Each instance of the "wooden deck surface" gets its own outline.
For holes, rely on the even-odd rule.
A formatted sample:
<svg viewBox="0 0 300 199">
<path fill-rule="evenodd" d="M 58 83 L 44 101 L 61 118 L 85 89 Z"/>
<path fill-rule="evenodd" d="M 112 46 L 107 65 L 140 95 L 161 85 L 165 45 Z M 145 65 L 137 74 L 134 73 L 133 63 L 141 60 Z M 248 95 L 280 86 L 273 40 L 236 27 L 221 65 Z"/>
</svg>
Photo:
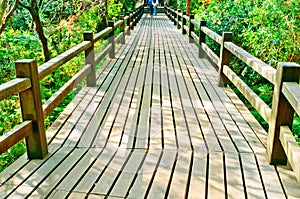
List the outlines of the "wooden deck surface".
<svg viewBox="0 0 300 199">
<path fill-rule="evenodd" d="M 94 88 L 84 88 L 75 96 L 73 101 L 47 132 L 50 153 L 45 159 L 28 161 L 25 154 L 11 166 L 0 174 L 0 198 L 106 198 L 210 198 L 214 199 L 225 198 L 300 198 L 300 186 L 288 167 L 275 167 L 268 164 L 265 158 L 265 151 L 267 135 L 244 105 L 230 89 L 217 87 L 217 72 L 207 59 L 198 59 L 198 51 L 196 45 L 188 43 L 188 38 L 183 36 L 163 14 L 153 17 L 145 14 L 130 36 L 126 38 L 126 44 L 120 47 L 115 59 L 106 61 L 98 74 L 98 85 Z"/>
</svg>

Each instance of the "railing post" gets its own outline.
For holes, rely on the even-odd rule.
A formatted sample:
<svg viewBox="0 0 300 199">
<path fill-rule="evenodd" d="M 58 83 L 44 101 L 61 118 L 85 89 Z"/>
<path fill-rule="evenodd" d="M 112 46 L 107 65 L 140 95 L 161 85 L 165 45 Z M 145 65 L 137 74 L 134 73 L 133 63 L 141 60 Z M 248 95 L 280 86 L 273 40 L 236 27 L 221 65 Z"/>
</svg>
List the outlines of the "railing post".
<svg viewBox="0 0 300 199">
<path fill-rule="evenodd" d="M 127 35 L 130 35 L 130 26 L 131 21 L 130 14 L 128 11 L 126 14 L 128 17 L 128 18 L 126 22 L 126 26 L 128 26 L 129 28 L 128 27 Z"/>
<path fill-rule="evenodd" d="M 229 65 L 230 54 L 230 50 L 229 52 L 224 46 L 224 43 L 227 42 L 232 41 L 232 32 L 223 32 L 222 37 L 222 41 L 220 51 L 220 57 L 218 65 L 219 66 L 218 77 L 218 86 L 221 87 L 226 87 L 228 82 L 228 79 L 225 74 L 224 76 L 223 70 L 223 66 L 225 65 Z"/>
<path fill-rule="evenodd" d="M 177 19 L 175 19 L 177 27 L 178 30 L 180 27 L 180 11 L 178 8 L 177 12 L 178 14 L 177 15 Z"/>
<path fill-rule="evenodd" d="M 121 44 L 125 44 L 125 36 L 124 32 L 125 28 L 125 26 L 124 22 L 125 24 L 124 17 L 122 14 L 120 17 L 120 20 L 122 20 L 122 23 L 120 27 L 120 31 L 122 35 Z"/>
<path fill-rule="evenodd" d="M 267 147 L 267 154 L 268 160 L 270 164 L 287 164 L 287 157 L 279 139 L 280 135 L 280 127 L 282 125 L 291 127 L 293 121 L 294 111 L 293 107 L 290 104 L 282 92 L 281 93 L 283 82 L 299 82 L 300 72 L 300 68 L 299 64 L 286 62 L 282 62 L 278 64 L 276 76 L 276 80 L 274 88 L 272 106 L 271 119 L 270 119 L 268 136 Z"/>
<path fill-rule="evenodd" d="M 193 41 L 192 32 L 194 32 L 194 24 L 192 23 L 192 19 L 194 19 L 194 14 L 190 14 L 189 17 L 189 43 L 192 43 Z"/>
<path fill-rule="evenodd" d="M 176 12 L 174 9 L 174 17 L 173 15 L 174 19 L 173 17 L 173 22 L 175 26 L 179 23 L 178 22 L 176 19 L 177 19 L 179 14 L 179 10 L 177 8 Z"/>
<path fill-rule="evenodd" d="M 35 60 L 31 59 L 27 59 L 25 60 L 20 60 L 15 62 L 16 76 L 18 78 L 29 78 L 31 82 L 31 88 L 24 91 L 19 94 L 21 106 L 23 120 L 32 120 L 33 124 L 33 131 L 26 139 L 27 154 L 29 159 L 41 159 L 45 157 L 48 152 L 48 147 L 44 123 L 44 115 L 42 105 L 40 90 L 40 83 L 38 75 L 37 64 Z"/>
<path fill-rule="evenodd" d="M 136 10 L 133 10 L 132 15 L 133 21 L 132 19 L 133 24 L 132 29 L 134 29 L 134 27 L 136 24 Z"/>
<path fill-rule="evenodd" d="M 114 57 L 115 59 L 115 36 L 114 21 L 110 20 L 109 22 L 108 20 L 108 26 L 112 28 L 112 30 L 109 34 L 109 42 L 112 46 L 112 48 L 109 52 L 109 58 L 113 59 Z"/>
<path fill-rule="evenodd" d="M 202 50 L 202 45 L 200 44 L 205 43 L 206 43 L 205 38 L 205 34 L 201 29 L 202 27 L 206 27 L 207 22 L 203 20 L 201 20 L 199 26 L 199 58 L 203 58 L 205 57 L 205 53 L 203 49 Z"/>
<path fill-rule="evenodd" d="M 182 30 L 182 34 L 186 34 L 185 25 L 186 27 L 186 18 L 185 20 L 184 15 L 186 15 L 186 12 L 183 12 L 182 15 L 182 28 L 181 26 Z"/>
<path fill-rule="evenodd" d="M 134 15 L 131 13 L 129 14 L 130 18 L 130 29 L 133 30 L 134 28 Z"/>
<path fill-rule="evenodd" d="M 172 9 L 172 17 L 173 15 L 172 19 L 174 24 L 176 24 L 176 15 L 177 17 L 175 9 Z"/>
<path fill-rule="evenodd" d="M 96 85 L 96 76 L 95 63 L 94 46 L 94 36 L 93 32 L 89 31 L 86 31 L 83 33 L 84 41 L 90 41 L 91 43 L 91 47 L 90 47 L 86 50 L 85 51 L 85 63 L 86 65 L 89 64 L 91 65 L 91 71 L 87 76 L 87 86 L 90 87 L 95 87 Z"/>
</svg>

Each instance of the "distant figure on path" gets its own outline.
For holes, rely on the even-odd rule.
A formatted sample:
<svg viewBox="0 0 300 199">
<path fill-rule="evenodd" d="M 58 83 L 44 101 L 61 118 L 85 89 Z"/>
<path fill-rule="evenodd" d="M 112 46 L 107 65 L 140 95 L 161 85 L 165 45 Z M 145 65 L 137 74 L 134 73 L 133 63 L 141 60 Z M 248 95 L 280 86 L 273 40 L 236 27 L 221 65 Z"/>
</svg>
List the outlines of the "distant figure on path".
<svg viewBox="0 0 300 199">
<path fill-rule="evenodd" d="M 149 13 L 152 17 L 153 13 L 153 0 L 148 0 Z"/>
<path fill-rule="evenodd" d="M 152 2 L 154 13 L 155 16 L 157 13 L 157 7 L 159 3 L 158 0 L 151 0 L 154 2 Z"/>
</svg>

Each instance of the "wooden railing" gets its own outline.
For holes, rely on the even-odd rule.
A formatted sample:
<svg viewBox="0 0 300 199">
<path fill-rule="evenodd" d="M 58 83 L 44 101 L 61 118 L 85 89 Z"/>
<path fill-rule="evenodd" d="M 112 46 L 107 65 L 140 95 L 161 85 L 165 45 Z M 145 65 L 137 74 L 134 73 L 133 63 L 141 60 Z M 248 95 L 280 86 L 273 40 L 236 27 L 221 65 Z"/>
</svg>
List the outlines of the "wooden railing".
<svg viewBox="0 0 300 199">
<path fill-rule="evenodd" d="M 206 27 L 206 21 L 202 21 L 198 22 L 194 20 L 194 15 L 187 16 L 184 11 L 183 13 L 165 6 L 166 15 L 173 21 L 176 26 L 182 30 L 182 34 L 188 34 L 189 42 L 195 42 L 199 48 L 199 57 L 208 56 L 218 67 L 218 86 L 226 86 L 230 80 L 252 105 L 269 125 L 267 147 L 267 153 L 268 161 L 272 164 L 286 164 L 288 159 L 297 177 L 300 182 L 300 148 L 294 138 L 291 129 L 295 111 L 300 116 L 300 87 L 299 83 L 300 73 L 300 66 L 295 63 L 279 63 L 276 71 L 276 69 L 260 60 L 233 43 L 231 32 L 224 32 L 221 36 Z M 250 87 L 230 68 L 229 59 L 232 54 L 241 60 L 274 85 L 272 108 L 269 107 L 256 93 L 252 91 Z M 210 49 L 206 43 L 206 37 L 210 37 L 214 41 L 220 45 L 220 56 L 216 55 L 213 50 Z M 199 34 L 194 33 L 197 27 Z"/>
<path fill-rule="evenodd" d="M 0 85 L 0 100 L 3 100 L 19 93 L 23 122 L 9 132 L 0 137 L 0 153 L 4 152 L 21 140 L 25 138 L 26 140 L 27 154 L 29 159 L 42 159 L 48 152 L 48 144 L 46 138 L 46 132 L 44 124 L 44 120 L 60 103 L 73 89 L 76 84 L 86 77 L 87 86 L 92 87 L 96 86 L 96 71 L 95 67 L 108 53 L 110 58 L 114 58 L 115 54 L 115 42 L 125 43 L 125 35 L 130 33 L 130 29 L 132 29 L 142 16 L 144 6 L 142 5 L 116 22 L 110 21 L 108 27 L 102 31 L 94 35 L 93 32 L 88 31 L 84 32 L 84 41 L 56 57 L 38 67 L 35 59 L 21 60 L 15 62 L 16 75 L 16 79 Z M 43 104 L 41 99 L 40 80 L 41 80 L 75 57 L 81 52 L 85 52 L 85 64 L 83 68 L 57 91 L 54 95 Z M 109 44 L 102 52 L 95 57 L 94 44 L 105 37 L 109 37 Z M 115 37 L 115 30 L 120 27 L 120 34 Z"/>
</svg>

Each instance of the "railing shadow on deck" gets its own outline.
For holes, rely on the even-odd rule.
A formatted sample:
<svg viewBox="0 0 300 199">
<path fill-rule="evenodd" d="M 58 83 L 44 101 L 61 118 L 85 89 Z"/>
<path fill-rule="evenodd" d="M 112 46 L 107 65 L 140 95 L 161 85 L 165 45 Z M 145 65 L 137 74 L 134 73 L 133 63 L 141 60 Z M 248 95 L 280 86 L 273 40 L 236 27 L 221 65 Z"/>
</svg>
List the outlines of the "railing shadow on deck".
<svg viewBox="0 0 300 199">
<path fill-rule="evenodd" d="M 300 67 L 297 63 L 285 62 L 279 63 L 276 69 L 260 60 L 233 43 L 231 32 L 223 32 L 222 36 L 209 29 L 206 25 L 206 21 L 197 22 L 194 18 L 194 14 L 187 15 L 183 12 L 165 6 L 165 13 L 174 23 L 177 28 L 181 28 L 182 34 L 187 34 L 189 38 L 190 43 L 195 42 L 199 48 L 199 57 L 208 56 L 218 69 L 218 86 L 226 86 L 229 81 L 237 88 L 258 112 L 269 125 L 267 147 L 267 157 L 270 164 L 286 164 L 288 160 L 293 169 L 298 182 L 300 182 L 300 149 L 292 133 L 291 128 L 295 112 L 300 116 L 300 87 L 299 83 L 300 73 Z M 272 108 L 269 107 L 256 93 L 252 91 L 250 87 L 230 68 L 229 59 L 232 54 L 249 66 L 274 85 Z M 220 45 L 220 56 L 216 55 L 212 49 L 210 49 L 206 43 L 206 37 L 209 37 Z M 199 34 L 194 33 L 197 28 Z"/>
<path fill-rule="evenodd" d="M 109 54 L 110 59 L 115 57 L 115 43 L 125 44 L 125 34 L 130 35 L 130 29 L 133 29 L 136 24 L 141 18 L 143 13 L 144 5 L 142 5 L 124 16 L 121 16 L 119 22 L 109 21 L 109 27 L 94 35 L 94 32 L 86 31 L 83 36 L 84 41 L 54 58 L 38 67 L 36 61 L 33 59 L 19 60 L 15 62 L 16 78 L 4 84 L 0 85 L 0 99 L 1 101 L 18 93 L 20 100 L 23 122 L 12 130 L 0 137 L 0 153 L 4 152 L 24 138 L 26 141 L 27 155 L 29 159 L 42 159 L 48 154 L 48 144 L 46 138 L 46 132 L 44 124 L 44 120 L 60 103 L 73 89 L 77 83 L 86 78 L 87 86 L 92 87 L 96 86 L 96 66 Z M 83 68 L 65 84 L 51 97 L 43 104 L 41 98 L 40 81 L 44 78 L 75 57 L 81 52 L 85 52 L 85 64 Z M 108 38 L 109 44 L 103 51 L 96 56 L 94 50 L 94 44 L 103 38 Z M 118 27 L 121 33 L 116 36 L 115 31 Z"/>
</svg>

